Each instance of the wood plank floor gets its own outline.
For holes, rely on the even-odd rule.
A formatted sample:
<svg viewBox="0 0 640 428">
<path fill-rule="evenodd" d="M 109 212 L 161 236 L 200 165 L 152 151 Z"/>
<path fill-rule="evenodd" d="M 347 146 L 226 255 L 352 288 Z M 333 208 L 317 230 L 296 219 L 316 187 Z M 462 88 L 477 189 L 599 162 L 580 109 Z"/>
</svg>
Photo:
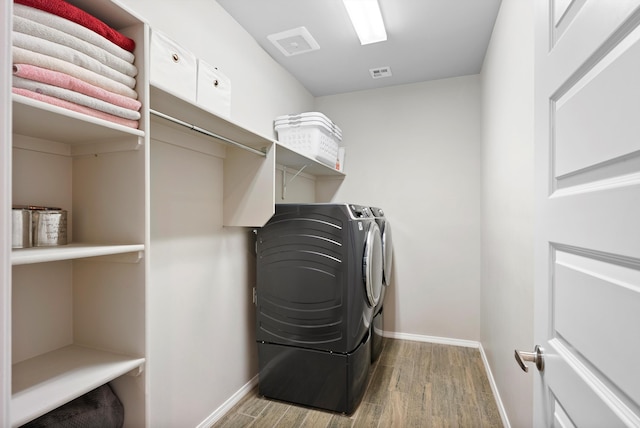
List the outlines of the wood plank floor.
<svg viewBox="0 0 640 428">
<path fill-rule="evenodd" d="M 257 387 L 219 421 L 212 426 L 216 428 L 243 427 L 311 427 L 315 428 L 378 427 L 499 427 L 503 426 L 478 349 L 393 339 L 384 339 L 382 353 L 372 368 L 369 385 L 363 399 L 358 408 L 352 415 L 348 416 L 267 399 L 257 395 Z"/>
</svg>

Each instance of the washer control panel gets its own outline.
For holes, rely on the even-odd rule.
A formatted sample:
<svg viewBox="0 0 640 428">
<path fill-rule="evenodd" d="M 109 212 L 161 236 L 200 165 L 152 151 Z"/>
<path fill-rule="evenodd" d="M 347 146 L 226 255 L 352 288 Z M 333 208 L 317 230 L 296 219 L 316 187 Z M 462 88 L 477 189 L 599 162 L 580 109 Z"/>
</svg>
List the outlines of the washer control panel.
<svg viewBox="0 0 640 428">
<path fill-rule="evenodd" d="M 371 210 L 368 206 L 350 205 L 349 206 L 350 210 L 353 217 L 357 219 L 358 218 L 372 218 L 373 216 Z"/>
</svg>

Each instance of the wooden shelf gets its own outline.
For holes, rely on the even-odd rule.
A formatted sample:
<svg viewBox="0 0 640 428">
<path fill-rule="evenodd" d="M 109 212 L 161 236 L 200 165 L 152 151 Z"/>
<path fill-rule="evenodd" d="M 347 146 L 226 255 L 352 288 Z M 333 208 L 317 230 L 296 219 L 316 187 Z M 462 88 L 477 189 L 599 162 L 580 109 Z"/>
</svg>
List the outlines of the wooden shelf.
<svg viewBox="0 0 640 428">
<path fill-rule="evenodd" d="M 152 85 L 150 88 L 150 107 L 154 110 L 197 127 L 201 128 L 243 145 L 259 151 L 265 151 L 273 144 L 273 140 L 250 131 L 235 123 L 216 114 L 198 106 L 187 100 L 177 95 Z"/>
<path fill-rule="evenodd" d="M 304 167 L 304 172 L 316 176 L 345 177 L 344 173 L 326 165 L 326 164 L 320 162 L 283 145 L 277 142 L 276 149 L 276 163 L 280 165 L 295 169 L 297 171 Z"/>
<path fill-rule="evenodd" d="M 272 139 L 255 133 L 227 119 L 221 117 L 184 99 L 178 95 L 169 92 L 161 88 L 150 86 L 150 104 L 152 109 L 186 123 L 206 130 L 245 146 L 261 151 L 266 151 L 275 145 L 276 149 L 276 163 L 288 167 L 298 170 L 305 166 L 305 172 L 311 175 L 341 177 L 345 174 L 318 161 L 285 146 Z"/>
<path fill-rule="evenodd" d="M 12 265 L 18 265 L 59 261 L 101 256 L 119 255 L 129 253 L 136 253 L 133 258 L 140 259 L 139 253 L 144 251 L 144 244 L 118 245 L 95 245 L 74 243 L 68 245 L 52 247 L 41 247 L 18 249 L 13 249 L 11 259 Z"/>
<path fill-rule="evenodd" d="M 136 369 L 141 370 L 145 362 L 145 358 L 134 358 L 75 345 L 72 345 L 38 356 L 17 364 L 13 365 L 11 412 L 11 426 L 19 426 L 60 406 L 116 378 Z"/>
<path fill-rule="evenodd" d="M 16 94 L 12 94 L 13 106 L 13 133 L 41 139 L 63 142 L 72 145 L 96 143 L 126 137 L 142 137 L 145 133 L 141 130 L 131 128 L 69 110 Z"/>
</svg>

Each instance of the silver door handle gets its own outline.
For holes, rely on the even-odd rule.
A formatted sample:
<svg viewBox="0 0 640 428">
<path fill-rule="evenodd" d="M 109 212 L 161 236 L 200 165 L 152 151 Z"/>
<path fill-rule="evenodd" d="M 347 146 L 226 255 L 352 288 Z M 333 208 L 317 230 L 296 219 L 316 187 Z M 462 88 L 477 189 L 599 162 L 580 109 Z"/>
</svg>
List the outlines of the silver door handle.
<svg viewBox="0 0 640 428">
<path fill-rule="evenodd" d="M 534 351 L 535 352 L 527 352 L 515 350 L 515 358 L 519 365 L 523 371 L 528 372 L 528 366 L 526 366 L 525 362 L 533 362 L 539 371 L 542 372 L 544 369 L 544 349 L 538 345 L 536 345 Z"/>
</svg>

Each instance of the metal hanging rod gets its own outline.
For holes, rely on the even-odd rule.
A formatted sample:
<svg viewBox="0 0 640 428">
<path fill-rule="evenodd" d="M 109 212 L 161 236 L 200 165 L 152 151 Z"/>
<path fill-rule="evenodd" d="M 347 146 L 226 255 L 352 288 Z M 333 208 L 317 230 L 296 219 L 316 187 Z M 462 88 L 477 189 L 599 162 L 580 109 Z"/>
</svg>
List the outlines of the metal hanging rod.
<svg viewBox="0 0 640 428">
<path fill-rule="evenodd" d="M 248 151 L 255 154 L 262 156 L 266 156 L 265 151 L 259 150 L 238 142 L 232 140 L 199 127 L 155 110 L 149 108 L 149 111 L 151 114 L 182 126 L 215 139 L 216 139 L 234 146 Z"/>
</svg>

